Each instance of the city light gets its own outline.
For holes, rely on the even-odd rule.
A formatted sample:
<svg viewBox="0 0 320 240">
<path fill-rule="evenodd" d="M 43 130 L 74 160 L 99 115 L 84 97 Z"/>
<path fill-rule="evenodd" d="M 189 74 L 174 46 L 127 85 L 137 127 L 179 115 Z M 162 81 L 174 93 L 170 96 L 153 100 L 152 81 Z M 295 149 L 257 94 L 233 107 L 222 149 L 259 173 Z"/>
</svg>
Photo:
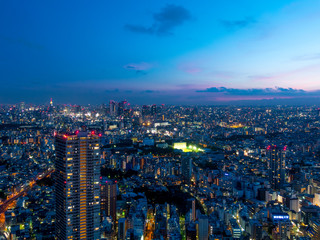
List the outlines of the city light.
<svg viewBox="0 0 320 240">
<path fill-rule="evenodd" d="M 66 239 L 115 240 L 135 239 L 144 240 L 281 239 L 320 240 L 320 54 L 319 50 L 320 2 L 315 0 L 259 1 L 95 1 L 93 5 L 86 1 L 5 1 L 1 4 L 0 61 L 1 80 L 0 95 L 0 239 Z"/>
</svg>

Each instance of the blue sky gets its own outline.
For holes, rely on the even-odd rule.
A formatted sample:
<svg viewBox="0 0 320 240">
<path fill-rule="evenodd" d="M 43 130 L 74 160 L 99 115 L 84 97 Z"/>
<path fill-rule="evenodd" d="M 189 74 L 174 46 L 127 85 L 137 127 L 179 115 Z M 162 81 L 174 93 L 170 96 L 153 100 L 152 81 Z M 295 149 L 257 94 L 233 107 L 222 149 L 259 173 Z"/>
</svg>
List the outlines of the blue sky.
<svg viewBox="0 0 320 240">
<path fill-rule="evenodd" d="M 281 98 L 317 98 L 320 87 L 320 2 L 315 0 L 294 1 L 252 0 L 210 0 L 194 1 L 138 1 L 117 1 L 59 1 L 0 1 L 0 79 L 1 83 L 0 96 L 0 103 L 14 103 L 23 101 L 32 103 L 43 103 L 52 97 L 58 103 L 99 103 L 106 102 L 110 99 L 127 99 L 133 103 L 157 103 L 214 104 L 218 102 Z"/>
</svg>

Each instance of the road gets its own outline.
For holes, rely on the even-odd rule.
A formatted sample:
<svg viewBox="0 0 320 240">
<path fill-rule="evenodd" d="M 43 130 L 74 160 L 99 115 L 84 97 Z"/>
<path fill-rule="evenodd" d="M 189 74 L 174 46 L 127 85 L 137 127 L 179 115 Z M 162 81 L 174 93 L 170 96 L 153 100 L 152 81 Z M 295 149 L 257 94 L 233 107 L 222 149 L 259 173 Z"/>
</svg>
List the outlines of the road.
<svg viewBox="0 0 320 240">
<path fill-rule="evenodd" d="M 54 169 L 48 169 L 47 171 L 42 174 L 41 173 L 41 177 L 36 177 L 30 181 L 29 185 L 24 187 L 23 190 L 22 190 L 11 197 L 3 202 L 2 203 L 0 207 L 0 215 L 6 212 L 8 207 L 12 202 L 16 200 L 20 197 L 22 196 L 31 189 L 35 185 L 36 181 L 36 180 L 40 180 L 48 176 L 53 172 L 54 172 Z"/>
<path fill-rule="evenodd" d="M 148 219 L 147 222 L 147 224 L 144 235 L 145 239 L 146 240 L 152 240 L 153 235 L 155 226 L 154 223 L 154 218 L 150 219 Z"/>
<path fill-rule="evenodd" d="M 144 239 L 147 240 L 152 240 L 155 228 L 155 226 L 153 210 L 149 209 L 148 208 L 147 217 L 147 221 L 144 233 Z"/>
</svg>

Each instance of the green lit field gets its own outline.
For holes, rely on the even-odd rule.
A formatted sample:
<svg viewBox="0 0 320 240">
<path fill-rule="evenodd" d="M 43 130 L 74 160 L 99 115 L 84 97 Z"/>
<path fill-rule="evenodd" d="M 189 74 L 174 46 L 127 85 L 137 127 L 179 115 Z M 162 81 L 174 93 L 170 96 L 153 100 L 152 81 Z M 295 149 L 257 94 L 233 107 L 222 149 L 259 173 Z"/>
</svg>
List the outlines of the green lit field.
<svg viewBox="0 0 320 240">
<path fill-rule="evenodd" d="M 187 143 L 185 142 L 180 142 L 178 143 L 174 143 L 173 148 L 176 149 L 182 150 L 184 152 L 204 152 L 204 150 L 200 148 L 195 145 L 187 145 Z"/>
</svg>

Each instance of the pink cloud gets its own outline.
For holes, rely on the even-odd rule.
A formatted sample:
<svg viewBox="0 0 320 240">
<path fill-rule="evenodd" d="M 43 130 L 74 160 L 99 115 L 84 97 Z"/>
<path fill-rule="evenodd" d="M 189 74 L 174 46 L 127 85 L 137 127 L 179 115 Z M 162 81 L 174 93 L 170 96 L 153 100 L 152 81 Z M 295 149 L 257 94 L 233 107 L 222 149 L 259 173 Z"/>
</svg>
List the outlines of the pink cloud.
<svg viewBox="0 0 320 240">
<path fill-rule="evenodd" d="M 220 101 L 233 101 L 250 100 L 269 100 L 277 98 L 278 99 L 290 99 L 295 97 L 285 97 L 263 96 L 241 96 L 235 97 L 225 96 L 223 97 L 216 97 L 215 100 Z"/>
</svg>

